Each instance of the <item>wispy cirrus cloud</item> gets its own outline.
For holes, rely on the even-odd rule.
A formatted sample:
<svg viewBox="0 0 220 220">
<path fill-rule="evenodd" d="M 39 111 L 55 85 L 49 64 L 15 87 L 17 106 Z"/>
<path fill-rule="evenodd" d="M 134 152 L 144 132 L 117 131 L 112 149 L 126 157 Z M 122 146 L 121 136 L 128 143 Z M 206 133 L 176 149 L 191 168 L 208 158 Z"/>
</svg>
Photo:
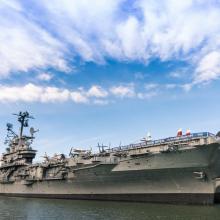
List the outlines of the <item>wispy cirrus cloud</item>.
<svg viewBox="0 0 220 220">
<path fill-rule="evenodd" d="M 0 76 L 7 76 L 14 72 L 27 72 L 32 69 L 41 69 L 53 68 L 62 71 L 68 71 L 72 69 L 69 61 L 79 57 L 85 62 L 90 61 L 98 63 L 104 63 L 106 59 L 110 58 L 122 61 L 137 61 L 146 63 L 153 59 L 160 59 L 161 61 L 172 60 L 184 60 L 190 64 L 193 70 L 189 80 L 193 85 L 217 79 L 219 75 L 219 62 L 218 55 L 220 52 L 220 2 L 215 0 L 205 1 L 188 0 L 184 1 L 170 0 L 163 1 L 143 0 L 130 1 L 122 0 L 111 1 L 105 0 L 80 0 L 72 1 L 71 0 L 37 1 L 33 0 L 28 3 L 14 0 L 12 1 L 1 1 L 0 6 L 0 26 L 1 30 L 0 37 Z M 206 65 L 208 59 L 209 61 L 211 66 Z M 28 4 L 32 5 L 31 10 Z"/>
<path fill-rule="evenodd" d="M 4 77 L 8 75 L 13 72 L 17 72 L 21 71 L 26 72 L 31 69 L 38 68 L 45 68 L 52 67 L 62 71 L 67 71 L 68 67 L 66 62 L 64 58 L 64 52 L 65 48 L 63 44 L 58 40 L 51 35 L 48 31 L 42 28 L 37 24 L 33 21 L 30 20 L 25 17 L 25 12 L 19 2 L 15 1 L 7 2 L 9 1 L 0 1 L 0 26 L 1 30 L 0 35 L 0 76 Z"/>
<path fill-rule="evenodd" d="M 212 51 L 203 57 L 199 62 L 197 67 L 195 71 L 195 77 L 194 82 L 197 83 L 204 82 L 208 82 L 212 80 L 214 80 L 220 77 L 220 50 L 219 52 L 215 51 Z"/>
</svg>

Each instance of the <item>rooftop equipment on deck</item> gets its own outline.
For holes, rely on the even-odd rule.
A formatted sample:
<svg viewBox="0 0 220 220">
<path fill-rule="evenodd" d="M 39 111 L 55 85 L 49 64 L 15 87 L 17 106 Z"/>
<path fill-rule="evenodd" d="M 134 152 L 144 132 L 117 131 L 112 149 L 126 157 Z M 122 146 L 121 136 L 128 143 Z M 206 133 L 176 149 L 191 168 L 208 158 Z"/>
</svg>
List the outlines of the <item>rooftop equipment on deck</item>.
<svg viewBox="0 0 220 220">
<path fill-rule="evenodd" d="M 179 130 L 178 128 L 177 137 L 181 137 L 182 135 L 182 129 L 180 128 Z"/>
<path fill-rule="evenodd" d="M 186 133 L 187 136 L 191 135 L 191 132 L 189 128 L 188 130 L 187 128 Z"/>
</svg>

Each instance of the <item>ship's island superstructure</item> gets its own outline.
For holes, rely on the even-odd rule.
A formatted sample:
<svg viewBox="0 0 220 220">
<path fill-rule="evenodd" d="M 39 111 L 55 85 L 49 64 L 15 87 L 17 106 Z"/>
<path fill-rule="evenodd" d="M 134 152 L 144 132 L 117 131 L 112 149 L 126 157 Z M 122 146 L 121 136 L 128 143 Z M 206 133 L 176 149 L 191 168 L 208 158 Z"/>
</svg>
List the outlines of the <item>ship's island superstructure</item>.
<svg viewBox="0 0 220 220">
<path fill-rule="evenodd" d="M 7 123 L 7 129 L 8 133 L 6 141 L 8 146 L 2 156 L 0 170 L 0 195 L 28 197 L 53 198 L 76 199 L 114 200 L 125 201 L 156 202 L 178 203 L 211 204 L 220 200 L 220 134 L 215 135 L 207 132 L 193 133 L 188 132 L 184 136 L 180 130 L 177 136 L 158 140 L 152 140 L 149 137 L 142 140 L 140 143 L 112 148 L 107 148 L 103 146 L 99 146 L 99 153 L 93 153 L 89 150 L 81 150 L 72 148 L 68 158 L 63 154 L 49 157 L 45 154 L 43 163 L 32 163 L 37 152 L 31 146 L 34 139 L 34 135 L 37 131 L 30 127 L 30 135 L 24 135 L 23 129 L 28 127 L 28 120 L 34 118 L 27 112 L 21 112 L 17 115 L 20 126 L 19 134 L 14 133 L 12 124 Z"/>
</svg>

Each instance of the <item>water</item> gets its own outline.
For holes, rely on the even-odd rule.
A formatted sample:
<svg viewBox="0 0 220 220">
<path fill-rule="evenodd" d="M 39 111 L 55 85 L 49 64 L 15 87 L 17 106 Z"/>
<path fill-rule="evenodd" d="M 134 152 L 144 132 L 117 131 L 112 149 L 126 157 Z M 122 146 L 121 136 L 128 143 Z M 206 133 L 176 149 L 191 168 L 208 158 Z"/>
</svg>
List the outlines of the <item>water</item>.
<svg viewBox="0 0 220 220">
<path fill-rule="evenodd" d="M 141 219 L 150 220 L 211 220 L 220 220 L 220 205 L 208 206 L 190 206 L 158 204 L 135 203 L 117 202 L 90 201 L 68 200 L 35 199 L 33 199 L 0 197 L 0 220 L 10 220 L 17 219 L 21 220 L 25 219 L 36 220 L 50 220 L 55 219 L 60 220 L 93 220 L 98 219 L 113 220 L 118 220 L 122 219 L 128 220 L 133 219 L 137 220 Z"/>
</svg>

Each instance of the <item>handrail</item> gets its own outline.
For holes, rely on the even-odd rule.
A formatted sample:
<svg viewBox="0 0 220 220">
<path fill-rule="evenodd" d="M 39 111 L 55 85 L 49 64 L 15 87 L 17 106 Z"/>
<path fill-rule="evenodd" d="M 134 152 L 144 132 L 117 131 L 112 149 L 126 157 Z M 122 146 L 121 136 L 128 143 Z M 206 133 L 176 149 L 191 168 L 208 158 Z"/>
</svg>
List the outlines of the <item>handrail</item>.
<svg viewBox="0 0 220 220">
<path fill-rule="evenodd" d="M 162 139 L 155 140 L 144 142 L 137 143 L 135 144 L 131 144 L 123 146 L 111 148 L 112 149 L 106 151 L 111 152 L 112 152 L 131 149 L 135 149 L 140 147 L 146 147 L 161 144 L 165 144 L 170 142 L 181 141 L 187 141 L 196 139 L 200 138 L 215 137 L 215 135 L 209 132 L 201 132 L 197 133 L 193 133 L 189 135 L 184 135 L 177 137 L 170 137 Z"/>
</svg>

